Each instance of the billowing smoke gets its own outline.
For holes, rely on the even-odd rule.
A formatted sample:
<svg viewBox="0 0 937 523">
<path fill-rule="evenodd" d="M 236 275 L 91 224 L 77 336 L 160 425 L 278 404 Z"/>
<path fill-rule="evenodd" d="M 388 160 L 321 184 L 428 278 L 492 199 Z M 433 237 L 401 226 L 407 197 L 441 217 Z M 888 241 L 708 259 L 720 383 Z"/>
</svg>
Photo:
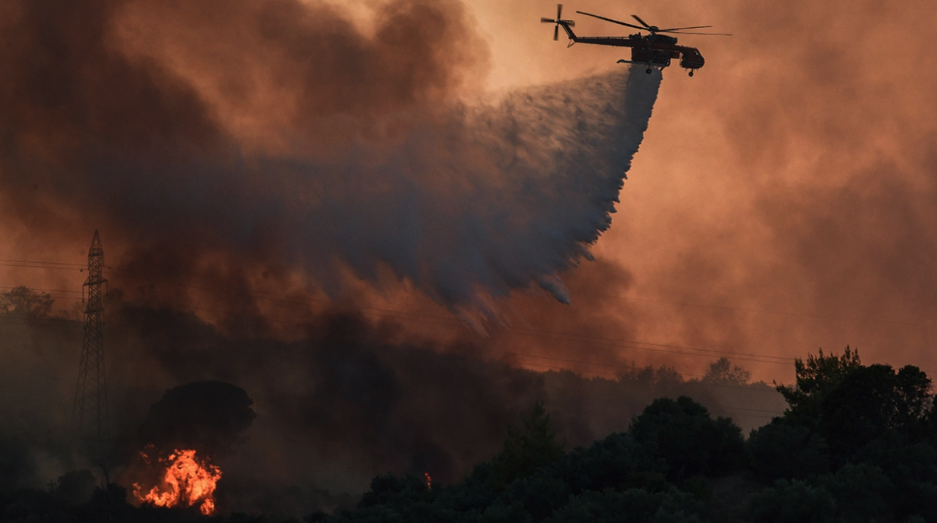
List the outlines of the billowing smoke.
<svg viewBox="0 0 937 523">
<path fill-rule="evenodd" d="M 460 3 L 453 1 L 390 0 L 373 9 L 373 28 L 360 28 L 351 17 L 328 4 L 281 0 L 155 4 L 130 0 L 99 0 L 83 6 L 6 1 L 8 51 L 0 63 L 1 184 L 5 218 L 25 222 L 38 233 L 75 220 L 105 229 L 125 269 L 173 281 L 205 275 L 252 281 L 258 273 L 278 281 L 299 273 L 303 281 L 335 295 L 348 275 L 378 285 L 385 274 L 406 281 L 445 306 L 483 308 L 487 298 L 537 284 L 565 303 L 570 298 L 558 275 L 589 256 L 586 248 L 608 227 L 625 171 L 644 134 L 661 78 L 624 72 L 506 95 L 497 101 L 480 101 L 471 89 L 473 78 L 484 75 L 485 51 Z"/>
<path fill-rule="evenodd" d="M 626 172 L 647 127 L 662 77 L 627 70 L 489 97 L 475 88 L 485 73 L 486 51 L 461 3 L 454 0 L 387 0 L 370 9 L 371 19 L 355 18 L 331 4 L 293 0 L 152 3 L 138 0 L 94 0 L 83 3 L 0 0 L 0 166 L 0 217 L 34 237 L 52 241 L 101 228 L 111 278 L 107 342 L 117 453 L 129 461 L 148 437 L 166 446 L 198 440 L 222 449 L 229 508 L 264 506 L 251 479 L 282 487 L 320 485 L 342 492 L 359 492 L 375 472 L 415 470 L 449 482 L 498 449 L 509 425 L 535 400 L 566 397 L 568 390 L 553 391 L 537 373 L 478 358 L 478 336 L 452 343 L 400 340 L 398 324 L 365 320 L 358 310 L 315 310 L 307 304 L 320 291 L 339 297 L 363 281 L 367 290 L 402 281 L 450 310 L 493 312 L 492 300 L 537 285 L 562 302 L 571 301 L 560 275 L 591 255 L 587 249 L 608 228 Z M 622 390 L 653 390 L 637 379 L 615 390 L 634 405 L 615 409 L 597 393 L 572 391 L 572 405 L 555 418 L 578 444 L 625 424 L 650 398 Z M 292 311 L 304 333 L 292 340 L 270 335 L 259 293 L 265 290 L 306 300 Z M 51 444 L 15 462 L 26 484 L 65 472 L 72 456 Z M 9 351 L 41 367 L 58 361 L 55 376 L 71 376 L 76 338 L 71 331 L 49 352 Z M 193 432 L 187 407 L 220 386 L 220 399 L 192 411 L 219 410 L 217 423 Z M 220 329 L 201 320 L 219 310 L 231 320 Z M 70 391 L 62 378 L 46 394 L 68 399 Z M 233 292 L 219 299 L 198 286 L 204 283 Z M 41 425 L 66 426 L 67 408 Z M 206 379 L 243 385 L 257 404 L 238 391 Z M 598 422 L 578 414 L 584 405 L 602 413 Z M 570 375 L 564 386 L 594 391 Z M 54 326 L 64 332 L 77 325 L 58 319 Z M 227 426 L 226 404 L 237 414 Z M 248 444 L 233 444 L 243 433 Z"/>
</svg>

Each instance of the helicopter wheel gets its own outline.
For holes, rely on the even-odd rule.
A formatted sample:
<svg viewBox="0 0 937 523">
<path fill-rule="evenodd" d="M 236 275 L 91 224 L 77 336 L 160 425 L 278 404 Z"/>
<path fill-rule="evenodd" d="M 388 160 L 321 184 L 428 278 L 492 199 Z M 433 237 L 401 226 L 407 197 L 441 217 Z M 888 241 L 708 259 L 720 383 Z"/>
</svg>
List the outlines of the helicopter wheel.
<svg viewBox="0 0 937 523">
<path fill-rule="evenodd" d="M 651 68 L 647 68 L 646 71 L 647 74 L 651 74 L 652 73 L 652 69 Z"/>
<path fill-rule="evenodd" d="M 689 74 L 690 77 L 693 77 L 694 75 L 694 73 L 691 69 L 688 74 Z"/>
</svg>

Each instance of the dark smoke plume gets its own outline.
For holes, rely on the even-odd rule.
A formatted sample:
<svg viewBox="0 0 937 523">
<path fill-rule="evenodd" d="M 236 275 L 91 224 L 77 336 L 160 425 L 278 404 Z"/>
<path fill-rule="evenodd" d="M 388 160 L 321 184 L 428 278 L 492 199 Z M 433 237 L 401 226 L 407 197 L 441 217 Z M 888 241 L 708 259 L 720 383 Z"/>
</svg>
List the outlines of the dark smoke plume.
<svg viewBox="0 0 937 523">
<path fill-rule="evenodd" d="M 248 510 L 268 502 L 249 498 L 258 483 L 358 493 L 377 471 L 429 472 L 441 482 L 456 480 L 469 466 L 496 453 L 511 423 L 535 400 L 569 398 L 555 418 L 573 443 L 585 442 L 627 422 L 658 389 L 639 380 L 618 389 L 572 376 L 549 377 L 497 361 L 480 360 L 476 337 L 444 344 L 403 338 L 394 322 L 370 322 L 358 310 L 314 309 L 307 299 L 320 289 L 333 296 L 402 282 L 450 309 L 495 311 L 489 300 L 535 284 L 565 303 L 571 299 L 559 275 L 590 256 L 588 248 L 609 226 L 625 173 L 648 125 L 661 77 L 626 70 L 481 100 L 472 83 L 484 70 L 486 55 L 461 4 L 454 1 L 389 0 L 374 6 L 374 26 L 364 29 L 342 11 L 326 3 L 274 0 L 213 2 L 94 0 L 83 3 L 0 0 L 4 49 L 0 61 L 0 216 L 50 240 L 96 226 L 105 240 L 112 285 L 106 344 L 119 451 L 129 461 L 147 436 L 168 446 L 203 438 L 228 451 L 249 423 L 248 441 L 220 460 L 231 509 L 242 498 Z M 256 402 L 257 420 L 250 425 L 245 394 L 231 392 L 237 421 L 210 437 L 190 429 L 183 396 L 206 393 L 186 385 L 152 406 L 167 388 L 208 379 L 239 384 Z M 55 350 L 2 352 L 39 368 L 67 360 L 47 376 L 74 376 L 69 355 L 80 337 L 65 324 Z M 66 471 L 71 456 L 50 443 L 18 462 L 18 476 L 33 482 Z M 273 320 L 259 289 L 306 300 L 289 311 L 304 333 L 290 341 L 271 335 Z M 46 406 L 69 396 L 63 378 L 35 401 Z M 225 316 L 220 329 L 187 311 Z M 594 390 L 610 388 L 628 405 L 608 402 Z M 61 411 L 38 425 L 61 426 Z M 220 299 L 204 289 L 230 291 Z"/>
<path fill-rule="evenodd" d="M 373 31 L 360 30 L 345 14 L 326 4 L 284 0 L 156 3 L 127 0 L 43 3 L 4 1 L 6 50 L 0 57 L 0 190 L 5 218 L 22 222 L 40 235 L 73 221 L 99 225 L 112 238 L 124 269 L 174 283 L 201 276 L 250 288 L 263 285 L 324 287 L 333 296 L 349 276 L 380 286 L 385 276 L 407 281 L 445 306 L 487 309 L 487 300 L 536 283 L 564 303 L 570 298 L 558 275 L 590 256 L 586 247 L 608 228 L 624 175 L 645 131 L 661 77 L 622 73 L 508 95 L 498 102 L 462 102 L 474 78 L 484 73 L 485 51 L 461 5 L 454 1 L 390 0 L 375 7 Z M 180 307 L 178 293 L 163 300 Z"/>
</svg>

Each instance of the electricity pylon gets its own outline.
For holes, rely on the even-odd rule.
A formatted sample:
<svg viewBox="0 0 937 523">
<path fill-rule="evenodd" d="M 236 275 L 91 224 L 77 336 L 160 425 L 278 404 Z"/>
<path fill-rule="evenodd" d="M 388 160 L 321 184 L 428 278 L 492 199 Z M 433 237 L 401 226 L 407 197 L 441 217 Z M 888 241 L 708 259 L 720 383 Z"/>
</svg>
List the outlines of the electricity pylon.
<svg viewBox="0 0 937 523">
<path fill-rule="evenodd" d="M 83 345 L 73 409 L 73 418 L 78 438 L 94 461 L 100 461 L 104 459 L 108 434 L 108 408 L 103 339 L 103 299 L 102 287 L 106 282 L 102 274 L 104 252 L 96 229 L 88 254 L 88 276 L 83 286 L 83 290 L 87 289 Z"/>
</svg>

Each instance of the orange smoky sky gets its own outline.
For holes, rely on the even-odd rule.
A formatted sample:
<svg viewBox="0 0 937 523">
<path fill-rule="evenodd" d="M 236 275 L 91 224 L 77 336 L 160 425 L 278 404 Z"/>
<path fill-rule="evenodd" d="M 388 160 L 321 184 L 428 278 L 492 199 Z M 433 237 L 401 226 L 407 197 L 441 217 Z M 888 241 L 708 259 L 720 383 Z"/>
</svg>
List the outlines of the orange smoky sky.
<svg viewBox="0 0 937 523">
<path fill-rule="evenodd" d="M 584 1 L 564 5 L 564 18 L 574 18 L 578 35 L 625 35 L 631 30 L 575 14 L 579 10 L 627 21 L 632 13 L 660 26 L 714 25 L 713 31 L 733 33 L 733 37 L 684 36 L 680 41 L 700 48 L 708 63 L 692 80 L 674 66 L 666 71 L 650 126 L 624 187 L 612 227 L 594 248 L 598 257 L 631 275 L 615 289 L 602 290 L 601 315 L 617 317 L 623 338 L 785 357 L 801 357 L 820 348 L 840 352 L 847 344 L 858 348 L 865 361 L 918 366 L 937 372 L 933 348 L 937 335 L 937 284 L 934 267 L 937 256 L 937 98 L 937 73 L 925 57 L 937 25 L 937 14 L 927 2 L 891 3 L 696 1 L 633 4 Z M 554 16 L 555 4 L 544 2 L 473 2 L 492 43 L 492 87 L 503 88 L 529 80 L 546 82 L 616 67 L 622 51 L 551 41 L 551 27 L 537 23 L 537 16 Z M 740 361 L 762 379 L 791 380 L 792 366 Z M 688 372 L 703 372 L 702 358 L 670 355 L 672 364 Z M 573 306 L 591 307 L 591 291 L 580 295 L 571 284 Z M 590 349 L 583 344 L 565 349 L 578 360 L 589 360 Z M 649 361 L 661 360 L 623 348 L 621 357 Z M 585 264 L 581 272 L 601 271 L 601 264 Z M 606 298 L 612 292 L 620 296 L 618 303 Z"/>
<path fill-rule="evenodd" d="M 179 219 L 120 225 L 115 216 L 159 213 L 159 209 L 105 209 L 86 203 L 102 191 L 135 191 L 119 179 L 90 189 L 55 174 L 73 165 L 74 149 L 87 155 L 80 164 L 93 166 L 97 145 L 117 143 L 128 152 L 140 147 L 160 162 L 197 154 L 211 170 L 236 163 L 224 149 L 237 142 L 247 165 L 256 151 L 340 163 L 350 156 L 336 153 L 352 136 L 390 148 L 406 145 L 406 133 L 444 119 L 436 108 L 446 100 L 507 95 L 516 90 L 620 70 L 627 50 L 552 41 L 552 28 L 538 19 L 555 15 L 556 5 L 546 1 L 476 2 L 230 2 L 91 2 L 85 12 L 37 13 L 22 2 L 2 1 L 0 32 L 9 35 L 2 67 L 40 79 L 44 67 L 76 66 L 42 43 L 49 34 L 21 32 L 25 17 L 46 16 L 35 24 L 69 36 L 68 15 L 102 21 L 99 35 L 82 31 L 65 44 L 84 62 L 69 79 L 82 87 L 58 107 L 54 84 L 33 85 L 45 98 L 6 89 L 2 118 L 23 122 L 6 142 L 48 160 L 27 175 L 15 174 L 16 162 L 3 163 L 0 258 L 81 263 L 93 229 L 100 226 L 109 259 L 122 268 L 144 265 L 152 278 L 189 278 L 316 299 L 339 296 L 379 321 L 395 323 L 399 338 L 429 337 L 453 342 L 452 346 L 535 368 L 570 368 L 587 374 L 611 375 L 629 364 L 669 365 L 692 377 L 723 354 L 753 371 L 755 379 L 791 381 L 794 359 L 821 348 L 839 353 L 847 344 L 858 348 L 864 360 L 937 370 L 932 344 L 937 337 L 937 185 L 937 72 L 926 62 L 937 14 L 928 3 L 692 1 L 632 4 L 584 0 L 563 6 L 581 35 L 626 35 L 629 29 L 575 14 L 580 10 L 622 20 L 636 14 L 658 26 L 711 25 L 733 37 L 681 36 L 681 43 L 698 47 L 708 62 L 692 79 L 676 66 L 666 69 L 649 126 L 629 172 L 609 228 L 590 249 L 597 259 L 562 272 L 571 303 L 565 306 L 541 290 L 512 290 L 510 298 L 493 298 L 494 319 L 460 314 L 393 269 L 349 270 L 339 281 L 322 281 L 295 259 L 266 257 L 284 244 L 273 224 L 250 225 L 271 232 L 264 240 L 206 241 Z M 177 306 L 216 310 L 210 297 L 127 280 L 120 287 L 127 294 Z M 82 275 L 2 266 L 2 284 L 77 289 Z M 244 313 L 279 319 L 291 307 L 257 301 L 244 304 Z M 248 176 L 226 203 L 274 191 Z M 153 95 L 142 105 L 123 96 L 135 84 Z M 189 178 L 168 176 L 157 188 L 170 195 Z M 311 113 L 330 125 L 311 125 L 300 116 Z M 204 191 L 235 191 L 227 184 L 214 184 Z M 100 80 L 95 66 L 115 77 Z M 148 177 L 143 162 L 130 165 Z M 119 55 L 121 68 L 107 65 Z"/>
</svg>

